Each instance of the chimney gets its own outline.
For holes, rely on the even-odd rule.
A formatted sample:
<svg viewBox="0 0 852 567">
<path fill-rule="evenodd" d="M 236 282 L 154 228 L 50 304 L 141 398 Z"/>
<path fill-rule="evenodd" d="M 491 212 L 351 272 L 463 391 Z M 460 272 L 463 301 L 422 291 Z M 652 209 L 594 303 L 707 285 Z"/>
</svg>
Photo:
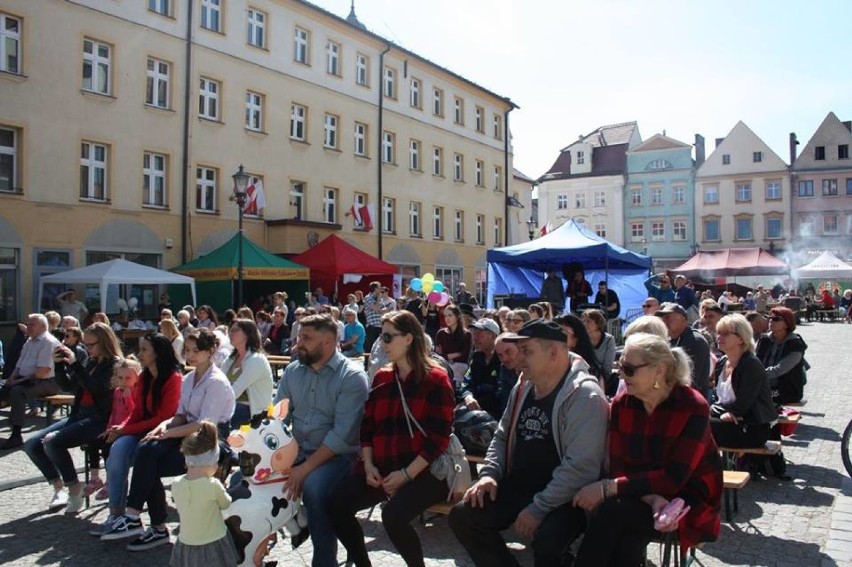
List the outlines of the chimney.
<svg viewBox="0 0 852 567">
<path fill-rule="evenodd" d="M 789 136 L 790 165 L 793 166 L 796 159 L 798 141 L 795 133 L 791 132 Z"/>
<path fill-rule="evenodd" d="M 852 121 L 844 121 L 843 124 L 847 129 L 847 130 L 852 131 Z"/>
<path fill-rule="evenodd" d="M 719 147 L 718 146 L 724 141 L 724 138 L 716 138 L 715 141 L 715 145 L 714 149 Z"/>
<path fill-rule="evenodd" d="M 703 136 L 699 134 L 695 134 L 695 163 L 696 167 L 700 167 L 704 163 L 705 159 L 705 140 Z"/>
</svg>

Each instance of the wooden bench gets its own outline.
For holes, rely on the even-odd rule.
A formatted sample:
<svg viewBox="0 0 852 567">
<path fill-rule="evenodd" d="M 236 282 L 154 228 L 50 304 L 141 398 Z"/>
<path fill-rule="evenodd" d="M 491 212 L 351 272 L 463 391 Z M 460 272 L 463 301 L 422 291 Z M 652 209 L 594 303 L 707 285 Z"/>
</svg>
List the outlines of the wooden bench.
<svg viewBox="0 0 852 567">
<path fill-rule="evenodd" d="M 724 454 L 730 454 L 740 456 L 746 454 L 751 454 L 769 456 L 777 454 L 781 451 L 781 441 L 773 440 L 769 440 L 762 447 L 744 448 L 737 448 L 719 447 L 719 450 Z"/>
<path fill-rule="evenodd" d="M 743 471 L 725 470 L 723 473 L 723 489 L 725 518 L 726 522 L 731 523 L 734 513 L 738 511 L 738 491 L 747 485 L 750 479 L 750 473 Z M 731 500 L 733 500 L 733 508 L 731 505 Z"/>
<path fill-rule="evenodd" d="M 800 407 L 798 408 L 804 407 L 807 403 L 807 399 L 803 399 L 798 402 L 787 403 L 783 406 L 790 407 Z"/>
<path fill-rule="evenodd" d="M 47 396 L 39 398 L 38 400 L 46 405 L 46 422 L 47 426 L 52 424 L 54 412 L 58 408 L 60 409 L 60 413 L 68 413 L 75 400 L 75 396 L 72 394 L 54 394 L 56 395 Z"/>
</svg>

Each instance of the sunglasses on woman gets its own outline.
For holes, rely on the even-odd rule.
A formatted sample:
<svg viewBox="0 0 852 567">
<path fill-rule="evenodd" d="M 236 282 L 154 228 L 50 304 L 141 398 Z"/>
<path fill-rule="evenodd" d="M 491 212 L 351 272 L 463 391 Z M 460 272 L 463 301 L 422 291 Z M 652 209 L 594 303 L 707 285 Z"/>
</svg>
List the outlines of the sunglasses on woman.
<svg viewBox="0 0 852 567">
<path fill-rule="evenodd" d="M 641 368 L 649 366 L 648 363 L 636 365 L 632 365 L 625 362 L 619 361 L 618 364 L 619 371 L 623 373 L 626 377 L 633 377 L 636 372 Z"/>
<path fill-rule="evenodd" d="M 402 333 L 382 333 L 380 336 L 382 341 L 386 344 L 387 344 L 391 343 L 394 339 L 395 337 L 402 336 Z"/>
</svg>

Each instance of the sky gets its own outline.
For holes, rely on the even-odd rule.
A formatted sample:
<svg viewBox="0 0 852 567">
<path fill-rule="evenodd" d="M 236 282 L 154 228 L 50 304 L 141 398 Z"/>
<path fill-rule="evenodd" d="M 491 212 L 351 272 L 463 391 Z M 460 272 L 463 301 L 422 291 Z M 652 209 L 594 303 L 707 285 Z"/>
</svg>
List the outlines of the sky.
<svg viewBox="0 0 852 567">
<path fill-rule="evenodd" d="M 665 130 L 667 135 L 691 144 L 697 132 L 706 138 L 707 156 L 740 119 L 789 164 L 788 133 L 797 132 L 801 150 L 830 110 L 843 121 L 852 119 L 852 44 L 849 40 L 852 5 L 848 0 L 816 0 L 812 2 L 785 0 L 420 0 L 355 0 L 356 15 L 370 30 L 515 102 L 520 108 L 510 115 L 515 167 L 534 179 L 545 173 L 565 146 L 602 125 L 636 120 L 643 140 Z M 340 17 L 348 16 L 351 0 L 310 0 Z"/>
</svg>

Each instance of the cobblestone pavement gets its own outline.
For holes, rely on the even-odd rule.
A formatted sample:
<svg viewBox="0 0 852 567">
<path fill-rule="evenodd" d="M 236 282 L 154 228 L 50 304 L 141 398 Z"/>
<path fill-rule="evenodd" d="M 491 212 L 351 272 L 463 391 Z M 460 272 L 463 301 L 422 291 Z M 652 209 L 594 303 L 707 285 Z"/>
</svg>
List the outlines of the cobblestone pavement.
<svg viewBox="0 0 852 567">
<path fill-rule="evenodd" d="M 852 326 L 835 323 L 817 323 L 799 328 L 808 345 L 807 358 L 812 366 L 806 391 L 807 405 L 802 409 L 803 419 L 794 436 L 784 440 L 784 451 L 792 481 L 769 480 L 753 481 L 740 492 L 740 509 L 732 524 L 723 523 L 719 541 L 705 545 L 696 555 L 701 566 L 752 565 L 779 567 L 852 565 L 852 482 L 846 477 L 839 455 L 839 437 L 850 418 L 852 403 L 852 348 Z M 0 454 L 0 564 L 10 566 L 111 566 L 117 564 L 148 567 L 168 565 L 169 545 L 140 555 L 126 552 L 120 542 L 102 543 L 85 533 L 91 522 L 104 519 L 107 510 L 96 505 L 73 518 L 43 510 L 52 492 L 45 482 L 31 481 L 26 486 L 8 488 L 20 480 L 37 477 L 37 470 L 20 450 L 7 454 Z M 418 527 L 429 566 L 473 565 L 447 528 L 446 519 L 438 517 Z M 372 563 L 378 567 L 394 567 L 404 565 L 385 536 L 378 508 L 370 518 L 361 514 Z M 310 565 L 311 547 L 308 542 L 294 553 L 283 541 L 271 553 L 281 566 Z M 522 564 L 532 566 L 531 555 L 511 533 L 506 533 Z M 649 560 L 659 564 L 658 546 L 649 546 Z M 0 411 L 0 431 L 6 431 L 7 411 Z M 31 421 L 32 427 L 43 427 L 44 417 Z M 177 527 L 177 514 L 172 510 L 170 528 Z M 78 451 L 74 451 L 77 464 L 83 464 Z M 339 560 L 346 558 L 341 548 Z"/>
</svg>

